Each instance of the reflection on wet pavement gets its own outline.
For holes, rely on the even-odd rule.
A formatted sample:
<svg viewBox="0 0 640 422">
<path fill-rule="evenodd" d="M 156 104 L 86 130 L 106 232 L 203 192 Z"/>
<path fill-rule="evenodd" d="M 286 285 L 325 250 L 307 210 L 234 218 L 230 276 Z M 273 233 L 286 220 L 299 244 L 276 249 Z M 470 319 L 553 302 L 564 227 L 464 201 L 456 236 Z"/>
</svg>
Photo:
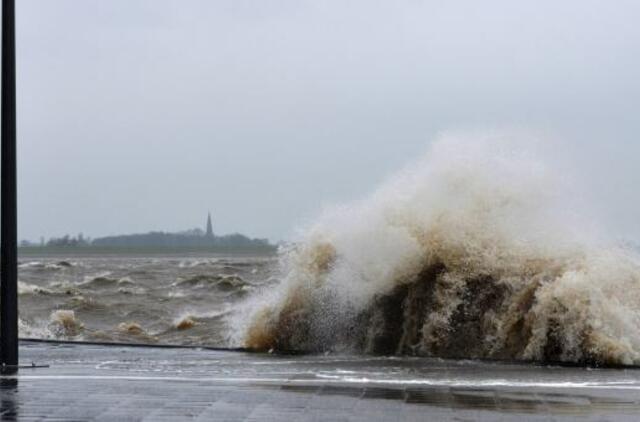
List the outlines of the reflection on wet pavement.
<svg viewBox="0 0 640 422">
<path fill-rule="evenodd" d="M 39 344 L 22 342 L 22 360 L 50 364 L 50 368 L 24 369 L 16 376 L 0 376 L 0 420 L 96 420 L 101 421 L 124 420 L 166 421 L 187 420 L 275 421 L 289 420 L 406 421 L 439 420 L 520 421 L 585 419 L 590 420 L 635 421 L 640 413 L 640 370 L 597 370 L 461 361 L 335 356 L 280 356 L 187 349 L 167 349 Z"/>
</svg>

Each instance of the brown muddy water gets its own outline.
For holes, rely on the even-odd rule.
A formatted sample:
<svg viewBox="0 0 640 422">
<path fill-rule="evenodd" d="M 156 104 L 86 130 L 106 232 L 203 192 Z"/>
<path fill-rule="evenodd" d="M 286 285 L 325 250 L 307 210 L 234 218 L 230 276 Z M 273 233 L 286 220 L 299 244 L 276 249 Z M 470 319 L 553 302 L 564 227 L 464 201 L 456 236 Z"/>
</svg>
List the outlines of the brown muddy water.
<svg viewBox="0 0 640 422">
<path fill-rule="evenodd" d="M 228 346 L 231 335 L 229 321 L 239 303 L 248 296 L 277 283 L 276 272 L 277 260 L 274 256 L 212 255 L 203 256 L 109 256 L 21 257 L 19 267 L 20 336 L 25 338 L 191 345 Z"/>
</svg>

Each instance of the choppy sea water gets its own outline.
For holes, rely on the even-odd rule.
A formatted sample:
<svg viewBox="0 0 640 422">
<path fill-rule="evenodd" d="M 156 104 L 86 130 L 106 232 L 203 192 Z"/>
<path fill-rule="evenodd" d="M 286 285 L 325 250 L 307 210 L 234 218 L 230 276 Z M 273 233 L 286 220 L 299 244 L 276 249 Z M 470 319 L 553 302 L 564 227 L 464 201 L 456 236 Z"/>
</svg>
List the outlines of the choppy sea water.
<svg viewBox="0 0 640 422">
<path fill-rule="evenodd" d="M 276 257 L 270 256 L 226 255 L 192 256 L 108 256 L 21 257 L 19 266 L 20 337 L 91 341 L 153 343 L 192 345 L 227 346 L 230 338 L 229 319 L 236 309 L 236 305 L 249 296 L 278 282 L 275 271 Z"/>
</svg>

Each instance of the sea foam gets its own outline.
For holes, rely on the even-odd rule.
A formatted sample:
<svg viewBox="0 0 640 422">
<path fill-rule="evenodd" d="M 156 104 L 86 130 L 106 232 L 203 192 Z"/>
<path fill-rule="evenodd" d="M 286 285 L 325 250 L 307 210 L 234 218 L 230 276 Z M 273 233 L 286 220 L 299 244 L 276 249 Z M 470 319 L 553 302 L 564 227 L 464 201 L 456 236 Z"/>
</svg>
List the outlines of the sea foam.
<svg viewBox="0 0 640 422">
<path fill-rule="evenodd" d="M 634 251 L 606 241 L 596 223 L 585 215 L 588 208 L 581 202 L 563 168 L 558 169 L 532 152 L 529 143 L 508 135 L 494 136 L 446 135 L 433 142 L 426 156 L 397 174 L 366 199 L 327 210 L 316 222 L 304 230 L 297 242 L 281 253 L 282 283 L 262 298 L 250 298 L 252 312 L 240 312 L 235 324 L 241 331 L 243 345 L 262 350 L 348 351 L 358 353 L 403 354 L 466 358 L 493 358 L 609 364 L 640 364 L 640 259 Z"/>
</svg>

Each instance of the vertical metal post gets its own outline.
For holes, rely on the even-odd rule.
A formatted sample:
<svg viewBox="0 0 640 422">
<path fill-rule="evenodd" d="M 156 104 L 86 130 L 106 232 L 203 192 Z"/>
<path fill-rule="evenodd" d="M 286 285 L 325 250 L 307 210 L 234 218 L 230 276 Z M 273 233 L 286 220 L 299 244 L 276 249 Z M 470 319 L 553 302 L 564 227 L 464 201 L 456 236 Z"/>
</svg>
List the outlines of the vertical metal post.
<svg viewBox="0 0 640 422">
<path fill-rule="evenodd" d="M 0 194 L 0 205 L 1 209 L 0 222 L 0 364 L 4 367 L 16 367 L 18 363 L 18 308 L 17 285 L 17 193 L 16 170 L 16 83 L 15 60 L 15 0 L 2 0 L 2 49 L 1 72 L 1 103 Z"/>
</svg>

